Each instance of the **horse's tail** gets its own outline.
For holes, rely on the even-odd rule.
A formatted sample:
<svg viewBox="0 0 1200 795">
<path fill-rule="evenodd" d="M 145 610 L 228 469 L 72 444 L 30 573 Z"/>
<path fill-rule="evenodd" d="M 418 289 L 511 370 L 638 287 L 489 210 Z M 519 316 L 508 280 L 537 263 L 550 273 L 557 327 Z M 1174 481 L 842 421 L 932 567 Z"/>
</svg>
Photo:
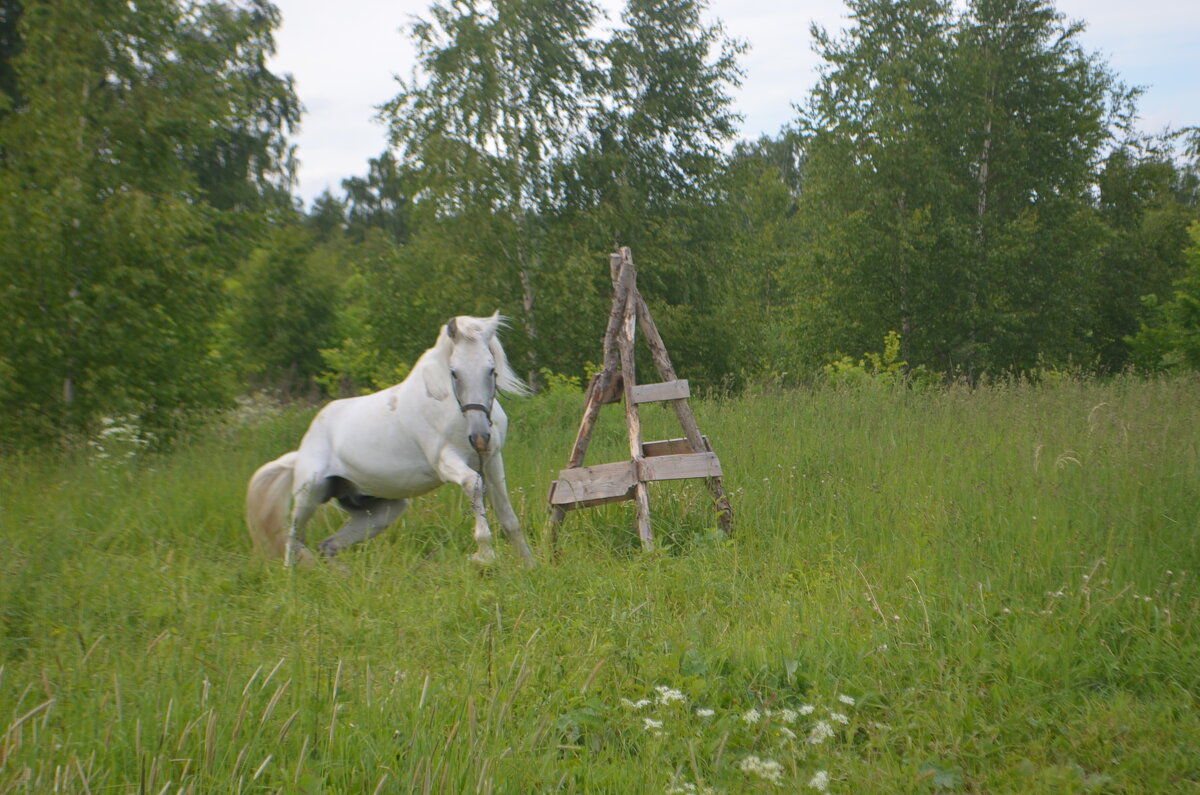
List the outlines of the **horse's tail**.
<svg viewBox="0 0 1200 795">
<path fill-rule="evenodd" d="M 293 481 L 294 466 L 298 453 L 293 451 L 260 467 L 251 478 L 248 485 L 246 501 L 246 520 L 251 539 L 256 549 L 261 553 L 271 557 L 283 558 L 286 552 L 289 511 Z"/>
</svg>

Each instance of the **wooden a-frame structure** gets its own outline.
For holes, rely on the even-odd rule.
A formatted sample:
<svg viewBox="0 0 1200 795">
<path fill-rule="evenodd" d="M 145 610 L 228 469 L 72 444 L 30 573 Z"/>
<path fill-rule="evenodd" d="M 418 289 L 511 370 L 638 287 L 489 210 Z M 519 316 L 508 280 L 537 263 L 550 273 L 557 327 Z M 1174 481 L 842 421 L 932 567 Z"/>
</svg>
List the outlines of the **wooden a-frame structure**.
<svg viewBox="0 0 1200 795">
<path fill-rule="evenodd" d="M 645 551 L 654 549 L 647 482 L 678 479 L 705 478 L 725 533 L 732 533 L 732 509 L 723 485 L 721 465 L 707 438 L 702 435 L 687 400 L 690 395 L 688 381 L 677 378 L 665 346 L 636 283 L 636 272 L 628 246 L 609 256 L 614 295 L 603 343 L 604 355 L 602 370 L 591 379 L 581 425 L 567 464 L 549 490 L 551 547 L 557 548 L 558 531 L 568 510 L 628 500 L 635 500 L 637 530 Z M 624 400 L 631 458 L 627 461 L 591 466 L 582 465 L 602 405 Z M 639 404 L 666 400 L 672 404 L 685 434 L 684 438 L 643 443 L 638 408 Z M 635 372 L 634 343 L 638 321 L 662 382 L 638 385 Z"/>
</svg>

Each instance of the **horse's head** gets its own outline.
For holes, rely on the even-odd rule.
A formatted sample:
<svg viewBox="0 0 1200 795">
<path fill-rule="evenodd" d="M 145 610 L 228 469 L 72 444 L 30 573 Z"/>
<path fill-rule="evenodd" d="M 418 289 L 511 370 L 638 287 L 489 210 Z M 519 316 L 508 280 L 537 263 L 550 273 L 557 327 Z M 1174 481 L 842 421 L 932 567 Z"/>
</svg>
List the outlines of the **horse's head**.
<svg viewBox="0 0 1200 795">
<path fill-rule="evenodd" d="M 453 318 L 446 324 L 444 332 L 452 346 L 448 358 L 451 387 L 459 408 L 467 419 L 469 444 L 481 455 L 487 452 L 491 437 L 491 415 L 498 388 L 517 393 L 524 393 L 528 390 L 511 369 L 495 334 L 504 319 L 497 313 L 487 318 L 461 316 Z"/>
</svg>

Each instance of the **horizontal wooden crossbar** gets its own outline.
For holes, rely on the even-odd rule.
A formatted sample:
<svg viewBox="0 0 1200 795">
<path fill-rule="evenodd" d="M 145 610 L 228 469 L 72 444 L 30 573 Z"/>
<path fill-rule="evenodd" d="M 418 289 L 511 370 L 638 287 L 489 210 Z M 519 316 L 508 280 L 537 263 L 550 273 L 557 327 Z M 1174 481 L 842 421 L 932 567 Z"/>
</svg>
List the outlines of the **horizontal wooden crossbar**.
<svg viewBox="0 0 1200 795">
<path fill-rule="evenodd" d="M 716 455 L 711 452 L 666 455 L 647 458 L 640 461 L 638 476 L 640 481 L 656 481 L 682 479 L 718 477 L 722 475 L 721 465 Z"/>
<path fill-rule="evenodd" d="M 721 464 L 713 452 L 660 454 L 635 461 L 628 461 L 562 470 L 558 479 L 552 483 L 549 502 L 567 508 L 588 507 L 631 499 L 636 482 L 718 477 L 722 475 Z"/>
<path fill-rule="evenodd" d="M 690 391 L 689 382 L 685 379 L 676 379 L 667 382 L 636 385 L 631 390 L 633 402 L 638 404 L 650 402 L 684 399 L 690 397 Z"/>
<path fill-rule="evenodd" d="M 551 505 L 576 506 L 602 504 L 627 498 L 636 483 L 636 470 L 633 460 L 608 464 L 565 469 L 560 472 L 559 479 L 552 484 L 550 498 Z"/>
</svg>

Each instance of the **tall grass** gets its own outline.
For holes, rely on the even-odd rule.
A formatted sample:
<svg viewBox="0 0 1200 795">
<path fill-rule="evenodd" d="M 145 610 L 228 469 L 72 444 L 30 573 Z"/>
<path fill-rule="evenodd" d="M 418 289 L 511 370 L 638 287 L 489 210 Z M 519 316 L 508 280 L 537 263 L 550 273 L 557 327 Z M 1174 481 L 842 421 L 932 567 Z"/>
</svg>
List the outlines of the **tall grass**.
<svg viewBox="0 0 1200 795">
<path fill-rule="evenodd" d="M 0 792 L 586 792 L 795 791 L 1193 791 L 1200 786 L 1200 587 L 1200 382 L 1120 380 L 911 392 L 886 389 L 775 391 L 697 402 L 700 423 L 722 458 L 737 517 L 736 537 L 722 538 L 702 486 L 657 483 L 651 492 L 659 552 L 640 554 L 627 505 L 571 513 L 563 527 L 561 556 L 552 563 L 541 538 L 546 490 L 572 442 L 582 400 L 561 392 L 509 405 L 514 428 L 506 455 L 512 497 L 546 564 L 526 572 L 503 544 L 500 564 L 483 576 L 465 560 L 472 546 L 466 500 L 449 487 L 417 502 L 398 528 L 345 554 L 345 570 L 292 571 L 251 557 L 241 518 L 244 482 L 257 465 L 294 446 L 311 415 L 300 410 L 218 425 L 168 457 L 4 461 L 0 521 Z M 602 418 L 588 462 L 616 461 L 628 454 L 619 411 Z M 679 435 L 670 411 L 644 411 L 648 439 Z M 332 510 L 310 533 L 333 530 Z"/>
</svg>

